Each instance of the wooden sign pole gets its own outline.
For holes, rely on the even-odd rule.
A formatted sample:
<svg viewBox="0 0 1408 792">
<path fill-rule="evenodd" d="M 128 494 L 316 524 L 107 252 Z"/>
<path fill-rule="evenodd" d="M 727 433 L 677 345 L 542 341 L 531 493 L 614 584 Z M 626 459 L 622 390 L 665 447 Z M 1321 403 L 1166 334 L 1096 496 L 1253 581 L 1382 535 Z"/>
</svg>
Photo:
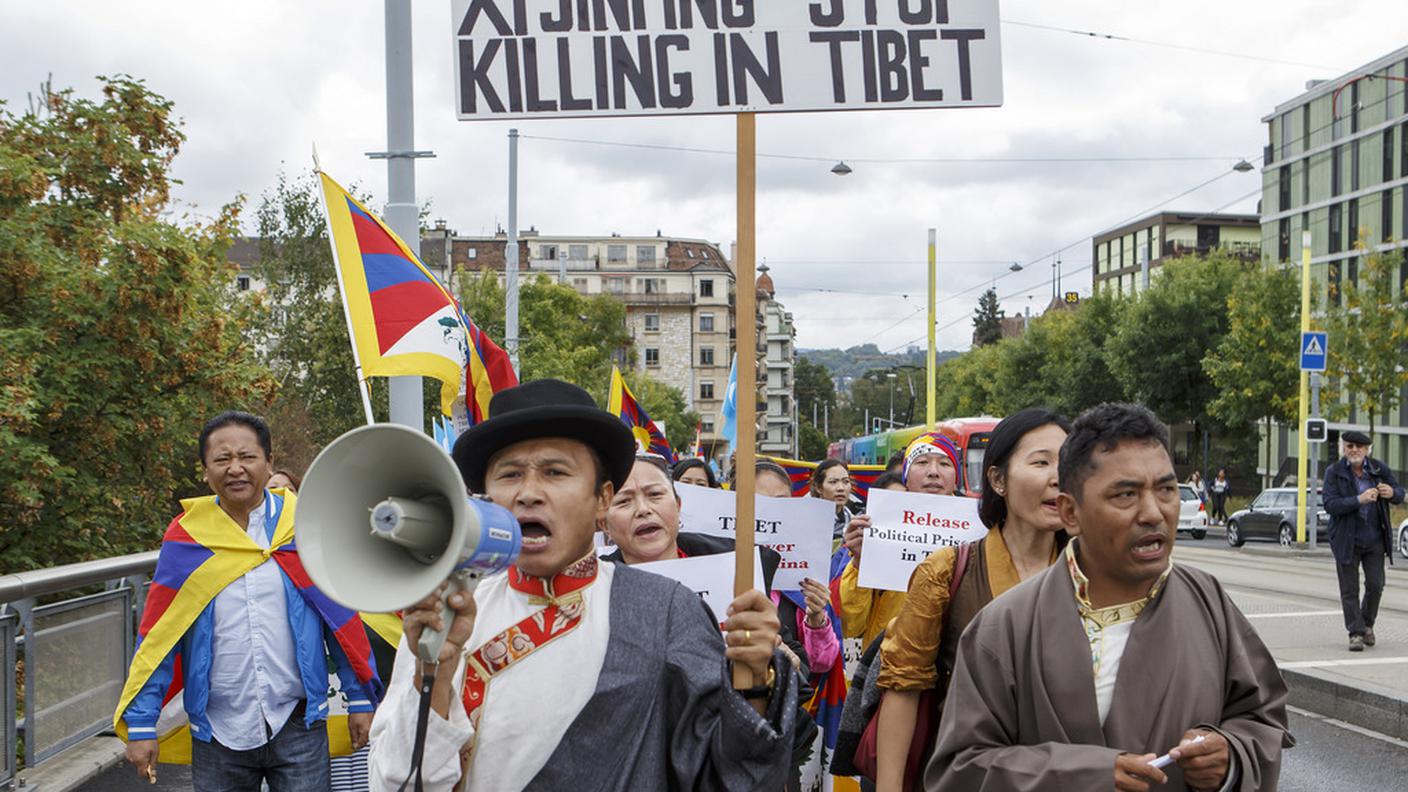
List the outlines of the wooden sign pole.
<svg viewBox="0 0 1408 792">
<path fill-rule="evenodd" d="M 756 453 L 757 347 L 755 264 L 756 248 L 756 119 L 753 112 L 737 114 L 737 244 L 735 265 L 736 283 L 735 329 L 736 333 L 736 443 L 733 488 L 736 494 L 736 544 L 735 597 L 754 588 L 755 523 L 754 506 Z M 751 673 L 740 665 L 733 667 L 733 683 L 738 690 L 755 686 Z"/>
</svg>

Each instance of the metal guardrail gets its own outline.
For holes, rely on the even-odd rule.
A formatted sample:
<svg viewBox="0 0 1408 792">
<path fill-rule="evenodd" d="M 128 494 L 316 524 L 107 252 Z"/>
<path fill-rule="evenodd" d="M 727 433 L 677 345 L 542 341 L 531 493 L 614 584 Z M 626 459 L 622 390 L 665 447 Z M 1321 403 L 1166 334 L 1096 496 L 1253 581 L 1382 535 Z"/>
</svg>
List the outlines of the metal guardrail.
<svg viewBox="0 0 1408 792">
<path fill-rule="evenodd" d="M 0 759 L 0 789 L 10 789 L 18 771 L 15 760 L 18 735 L 24 733 L 24 768 L 33 768 L 79 742 L 107 730 L 135 647 L 137 625 L 145 600 L 147 582 L 156 565 L 157 551 L 0 576 L 0 649 L 7 669 L 17 669 L 16 656 L 23 658 L 23 717 L 18 717 L 18 674 L 6 673 L 0 694 L 6 714 L 0 720 L 5 756 Z M 40 605 L 37 598 L 102 585 L 102 592 L 82 594 Z"/>
</svg>

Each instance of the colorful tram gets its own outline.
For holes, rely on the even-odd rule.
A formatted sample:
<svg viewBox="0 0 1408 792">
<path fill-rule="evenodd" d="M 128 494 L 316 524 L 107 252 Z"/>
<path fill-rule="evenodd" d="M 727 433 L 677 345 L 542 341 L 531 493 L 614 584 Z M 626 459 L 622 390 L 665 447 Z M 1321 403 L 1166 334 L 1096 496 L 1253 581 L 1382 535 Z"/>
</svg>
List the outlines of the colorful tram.
<svg viewBox="0 0 1408 792">
<path fill-rule="evenodd" d="M 983 462 L 992 431 L 1000 419 L 992 416 L 954 418 L 939 422 L 935 429 L 952 439 L 960 452 L 966 490 L 964 494 L 975 497 L 981 494 Z M 924 424 L 835 442 L 828 447 L 828 457 L 841 459 L 849 465 L 884 465 L 893 453 L 901 453 L 910 442 L 926 430 Z"/>
</svg>

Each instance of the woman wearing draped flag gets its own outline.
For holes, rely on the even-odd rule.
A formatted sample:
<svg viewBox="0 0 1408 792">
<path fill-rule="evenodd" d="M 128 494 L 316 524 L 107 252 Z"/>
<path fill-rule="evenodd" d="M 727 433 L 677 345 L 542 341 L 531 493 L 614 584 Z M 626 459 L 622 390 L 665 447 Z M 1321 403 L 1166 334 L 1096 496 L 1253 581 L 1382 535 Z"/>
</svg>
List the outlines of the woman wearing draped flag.
<svg viewBox="0 0 1408 792">
<path fill-rule="evenodd" d="M 182 501 L 183 511 L 166 530 L 139 630 L 139 643 L 113 720 L 117 733 L 128 740 L 127 756 L 142 777 L 155 780 L 155 764 L 164 749 L 167 761 L 189 758 L 195 790 L 258 790 L 266 781 L 271 792 L 322 790 L 329 788 L 328 657 L 332 659 L 348 702 L 347 726 L 353 749 L 365 746 L 381 687 L 363 623 L 357 613 L 335 604 L 313 586 L 302 567 L 294 543 L 295 494 L 265 488 L 272 474 L 270 431 L 263 420 L 247 413 L 225 412 L 210 420 L 200 433 L 199 446 L 205 480 L 215 495 Z M 179 691 L 189 734 L 170 721 Z"/>
</svg>

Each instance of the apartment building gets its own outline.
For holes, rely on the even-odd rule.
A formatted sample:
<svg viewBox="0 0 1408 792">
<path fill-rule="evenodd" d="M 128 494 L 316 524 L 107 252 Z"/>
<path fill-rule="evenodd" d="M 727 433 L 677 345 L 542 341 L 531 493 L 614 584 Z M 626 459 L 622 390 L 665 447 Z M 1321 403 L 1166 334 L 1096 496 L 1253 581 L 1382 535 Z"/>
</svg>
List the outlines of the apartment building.
<svg viewBox="0 0 1408 792">
<path fill-rule="evenodd" d="M 1145 261 L 1151 279 L 1166 259 L 1221 252 L 1252 261 L 1260 257 L 1262 237 L 1259 215 L 1234 214 L 1158 212 L 1095 236 L 1093 241 L 1092 292 L 1108 291 L 1118 295 L 1133 295 L 1144 287 Z"/>
</svg>

